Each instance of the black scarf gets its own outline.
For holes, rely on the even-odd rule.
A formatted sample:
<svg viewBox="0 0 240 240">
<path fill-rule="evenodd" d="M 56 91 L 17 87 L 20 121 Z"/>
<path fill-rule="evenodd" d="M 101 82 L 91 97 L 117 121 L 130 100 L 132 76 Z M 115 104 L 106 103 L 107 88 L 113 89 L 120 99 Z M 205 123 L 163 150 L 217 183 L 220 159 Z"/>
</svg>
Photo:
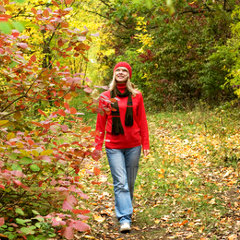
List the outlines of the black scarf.
<svg viewBox="0 0 240 240">
<path fill-rule="evenodd" d="M 121 98 L 122 97 L 127 97 L 128 95 L 127 110 L 126 108 L 125 122 L 125 126 L 132 126 L 133 124 L 133 112 L 132 99 L 132 95 L 126 87 L 126 89 L 124 93 L 121 93 L 117 88 L 112 91 L 111 92 L 111 98 L 115 98 L 116 96 Z M 111 110 L 112 118 L 112 134 L 115 135 L 124 134 L 124 130 L 122 126 L 120 118 L 120 114 L 119 110 L 118 101 L 115 101 L 112 106 L 113 108 L 112 112 Z"/>
</svg>

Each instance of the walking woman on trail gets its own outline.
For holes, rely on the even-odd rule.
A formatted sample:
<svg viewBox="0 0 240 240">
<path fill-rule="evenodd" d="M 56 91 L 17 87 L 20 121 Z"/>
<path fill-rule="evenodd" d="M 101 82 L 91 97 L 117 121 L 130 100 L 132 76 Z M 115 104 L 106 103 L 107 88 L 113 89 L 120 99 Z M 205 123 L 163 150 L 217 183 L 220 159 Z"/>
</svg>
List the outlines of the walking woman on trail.
<svg viewBox="0 0 240 240">
<path fill-rule="evenodd" d="M 141 148 L 145 157 L 149 154 L 149 138 L 147 122 L 144 106 L 142 94 L 134 88 L 133 84 L 130 81 L 132 74 L 131 66 L 126 62 L 119 62 L 114 68 L 113 75 L 113 79 L 109 86 L 109 90 L 101 94 L 99 103 L 99 107 L 103 110 L 103 113 L 98 113 L 97 117 L 96 130 L 99 133 L 96 138 L 96 150 L 101 151 L 105 135 L 105 146 L 108 160 L 110 167 L 113 180 L 115 200 L 115 212 L 120 224 L 120 232 L 129 232 L 131 229 L 131 218 L 133 211 L 132 203 L 133 197 L 134 186 L 139 164 L 139 160 L 141 153 Z"/>
</svg>

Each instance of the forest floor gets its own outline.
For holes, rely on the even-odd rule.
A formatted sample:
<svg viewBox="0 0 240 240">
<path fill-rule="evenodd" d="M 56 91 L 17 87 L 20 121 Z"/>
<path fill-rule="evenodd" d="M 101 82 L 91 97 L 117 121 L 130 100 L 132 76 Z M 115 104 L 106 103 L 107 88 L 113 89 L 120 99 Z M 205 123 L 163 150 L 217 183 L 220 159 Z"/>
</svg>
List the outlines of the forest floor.
<svg viewBox="0 0 240 240">
<path fill-rule="evenodd" d="M 89 190 L 89 208 L 91 212 L 89 222 L 92 231 L 76 235 L 76 239 L 113 239 L 117 240 L 136 239 L 149 239 L 153 240 L 162 239 L 224 239 L 231 240 L 240 239 L 240 192 L 239 177 L 240 151 L 240 132 L 239 111 L 227 111 L 223 109 L 208 110 L 202 109 L 191 112 L 161 113 L 148 116 L 151 146 L 151 153 L 147 158 L 142 156 L 135 189 L 134 210 L 132 226 L 132 232 L 121 235 L 114 211 L 114 199 L 110 171 L 105 157 L 96 163 L 101 170 L 101 175 L 88 177 L 86 184 L 95 184 L 95 192 Z"/>
</svg>

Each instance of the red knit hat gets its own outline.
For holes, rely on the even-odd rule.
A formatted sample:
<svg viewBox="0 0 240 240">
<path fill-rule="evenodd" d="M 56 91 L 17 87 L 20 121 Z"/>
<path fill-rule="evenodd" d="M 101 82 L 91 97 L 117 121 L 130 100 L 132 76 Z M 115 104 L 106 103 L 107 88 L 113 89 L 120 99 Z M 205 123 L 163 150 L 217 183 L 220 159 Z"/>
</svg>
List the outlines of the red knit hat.
<svg viewBox="0 0 240 240">
<path fill-rule="evenodd" d="M 116 64 L 114 68 L 114 73 L 116 69 L 120 67 L 124 67 L 128 69 L 130 79 L 132 75 L 132 69 L 130 65 L 126 62 L 120 62 Z"/>
</svg>

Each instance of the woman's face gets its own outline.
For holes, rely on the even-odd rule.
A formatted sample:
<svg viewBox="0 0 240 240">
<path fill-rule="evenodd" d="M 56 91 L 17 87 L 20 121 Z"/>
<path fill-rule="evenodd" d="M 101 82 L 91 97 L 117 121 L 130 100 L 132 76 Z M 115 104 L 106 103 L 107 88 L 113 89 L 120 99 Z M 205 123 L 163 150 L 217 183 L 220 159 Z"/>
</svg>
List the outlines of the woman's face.
<svg viewBox="0 0 240 240">
<path fill-rule="evenodd" d="M 124 67 L 118 67 L 115 71 L 115 80 L 119 82 L 126 82 L 128 80 L 129 74 L 128 69 Z"/>
</svg>

